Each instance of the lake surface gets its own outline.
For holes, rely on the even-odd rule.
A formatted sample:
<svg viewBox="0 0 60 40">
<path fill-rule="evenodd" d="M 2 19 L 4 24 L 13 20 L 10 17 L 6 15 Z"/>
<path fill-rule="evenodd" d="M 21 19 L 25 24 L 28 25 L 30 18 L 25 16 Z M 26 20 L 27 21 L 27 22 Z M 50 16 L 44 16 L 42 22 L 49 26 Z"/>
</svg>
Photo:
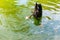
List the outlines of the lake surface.
<svg viewBox="0 0 60 40">
<path fill-rule="evenodd" d="M 51 0 L 50 2 L 49 0 L 42 1 L 42 0 L 29 0 L 29 1 L 28 0 L 24 0 L 24 1 L 23 0 L 19 0 L 19 1 L 14 1 L 17 2 L 16 6 L 17 5 L 17 8 L 18 9 L 16 13 L 15 8 L 10 8 L 10 6 L 5 6 L 4 8 L 0 8 L 0 40 L 60 40 L 60 1 L 56 0 L 54 1 Z M 34 9 L 34 5 L 36 1 L 39 3 L 41 3 L 43 8 L 43 15 L 42 15 L 42 21 L 41 24 L 42 24 L 41 26 L 37 26 L 33 22 L 34 22 L 33 18 L 27 20 L 25 19 L 26 16 L 30 16 L 32 13 L 31 12 Z M 8 7 L 8 8 L 4 9 L 5 7 Z M 2 4 L 3 5 L 2 7 L 4 6 L 5 4 L 4 5 Z M 2 2 L 4 2 L 3 0 Z M 10 1 L 8 2 L 9 3 Z M 6 4 L 7 4 L 7 3 Z M 11 4 L 11 3 L 10 3 Z M 0 6 L 1 7 L 1 6 Z M 12 9 L 12 10 L 11 10 Z"/>
</svg>

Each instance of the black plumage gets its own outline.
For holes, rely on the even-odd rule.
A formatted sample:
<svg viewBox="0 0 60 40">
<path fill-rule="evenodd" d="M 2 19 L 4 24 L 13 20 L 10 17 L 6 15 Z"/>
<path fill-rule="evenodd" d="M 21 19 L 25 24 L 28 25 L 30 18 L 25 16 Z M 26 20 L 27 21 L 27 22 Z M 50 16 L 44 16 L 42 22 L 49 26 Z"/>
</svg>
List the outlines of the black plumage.
<svg viewBox="0 0 60 40">
<path fill-rule="evenodd" d="M 33 15 L 36 19 L 39 19 L 42 15 L 42 5 L 41 4 L 37 4 L 36 2 L 35 9 Z"/>
<path fill-rule="evenodd" d="M 35 9 L 33 14 L 34 20 L 34 24 L 39 25 L 41 21 L 42 15 L 42 5 L 41 4 L 37 4 L 36 2 L 35 7 Z"/>
</svg>

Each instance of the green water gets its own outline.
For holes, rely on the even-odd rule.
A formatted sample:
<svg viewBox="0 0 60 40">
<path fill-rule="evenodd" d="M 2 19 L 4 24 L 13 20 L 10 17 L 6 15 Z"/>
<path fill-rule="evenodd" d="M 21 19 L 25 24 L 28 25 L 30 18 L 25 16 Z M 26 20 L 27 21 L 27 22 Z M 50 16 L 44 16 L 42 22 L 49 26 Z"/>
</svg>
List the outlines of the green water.
<svg viewBox="0 0 60 40">
<path fill-rule="evenodd" d="M 60 11 L 60 0 L 21 0 L 23 1 L 19 0 L 0 0 L 0 40 L 60 40 L 60 13 L 59 15 Z M 31 15 L 33 10 L 34 10 L 34 6 L 36 2 L 41 3 L 43 8 L 43 15 L 41 25 L 42 23 L 42 28 L 41 26 L 37 26 L 32 22 L 34 22 L 33 18 L 26 20 L 26 16 L 30 16 Z"/>
</svg>

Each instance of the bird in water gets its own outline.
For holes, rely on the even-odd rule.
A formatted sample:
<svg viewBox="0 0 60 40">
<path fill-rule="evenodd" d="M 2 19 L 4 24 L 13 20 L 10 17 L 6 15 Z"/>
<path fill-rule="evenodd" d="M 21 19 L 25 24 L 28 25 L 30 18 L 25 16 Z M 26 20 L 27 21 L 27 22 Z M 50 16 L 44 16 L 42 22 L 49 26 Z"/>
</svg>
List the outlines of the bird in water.
<svg viewBox="0 0 60 40">
<path fill-rule="evenodd" d="M 42 14 L 42 5 L 41 4 L 37 4 L 36 2 L 35 7 L 35 9 L 33 14 L 34 22 L 35 25 L 40 25 L 41 24 Z"/>
<path fill-rule="evenodd" d="M 35 7 L 33 14 L 30 16 L 25 18 L 31 18 L 32 15 L 33 17 L 35 26 L 36 25 L 40 25 L 41 24 L 42 14 L 42 5 L 41 4 L 37 4 L 36 2 Z"/>
</svg>

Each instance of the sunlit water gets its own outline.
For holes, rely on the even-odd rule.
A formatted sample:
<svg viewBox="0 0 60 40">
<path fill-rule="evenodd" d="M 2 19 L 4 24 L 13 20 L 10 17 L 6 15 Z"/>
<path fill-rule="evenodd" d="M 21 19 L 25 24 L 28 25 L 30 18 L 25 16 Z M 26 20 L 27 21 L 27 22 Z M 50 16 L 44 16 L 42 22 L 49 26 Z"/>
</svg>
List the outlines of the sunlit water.
<svg viewBox="0 0 60 40">
<path fill-rule="evenodd" d="M 36 26 L 36 29 L 35 26 L 33 26 L 29 25 L 32 27 L 30 31 L 34 34 L 37 34 L 44 35 L 44 34 L 48 37 L 42 37 L 46 39 L 41 39 L 43 40 L 55 40 L 59 39 L 60 40 L 60 18 L 59 20 L 60 14 L 59 16 L 60 11 L 58 14 L 52 14 L 56 12 L 54 11 L 50 10 L 52 11 L 47 10 L 43 10 L 43 16 L 48 16 L 52 19 L 50 20 L 48 19 L 43 17 L 42 20 L 42 25 L 44 26 L 40 27 Z"/>
<path fill-rule="evenodd" d="M 32 23 L 33 21 L 30 18 L 29 20 L 26 20 L 27 22 L 25 22 L 29 24 L 29 27 L 30 27 L 29 32 L 26 33 L 24 34 L 25 33 L 17 32 L 17 33 L 10 30 L 11 27 L 9 27 L 9 29 L 5 27 L 4 27 L 5 24 L 7 24 L 5 23 L 5 19 L 4 19 L 5 18 L 4 15 L 0 14 L 0 20 L 2 20 L 2 23 L 4 24 L 0 25 L 0 40 L 60 40 L 60 14 L 59 14 L 60 12 L 59 11 L 60 9 L 58 8 L 55 9 L 58 10 L 58 11 L 55 11 L 55 10 L 43 10 L 43 17 L 42 17 L 42 27 L 39 26 L 37 26 Z M 26 4 L 26 1 L 20 1 L 18 4 L 18 5 L 22 5 L 23 4 L 25 5 Z M 55 8 L 55 7 L 52 6 L 49 6 L 44 4 L 42 4 L 43 6 L 51 7 L 51 8 Z M 60 4 L 56 4 L 56 3 L 50 2 L 50 3 L 52 3 L 57 5 L 60 6 Z M 48 19 L 48 18 L 45 17 L 48 16 L 51 18 L 51 20 Z M 49 1 L 48 1 L 49 2 Z M 23 25 L 23 24 L 22 24 Z M 3 25 L 3 26 L 2 25 Z M 29 36 L 30 35 L 30 36 Z"/>
</svg>

